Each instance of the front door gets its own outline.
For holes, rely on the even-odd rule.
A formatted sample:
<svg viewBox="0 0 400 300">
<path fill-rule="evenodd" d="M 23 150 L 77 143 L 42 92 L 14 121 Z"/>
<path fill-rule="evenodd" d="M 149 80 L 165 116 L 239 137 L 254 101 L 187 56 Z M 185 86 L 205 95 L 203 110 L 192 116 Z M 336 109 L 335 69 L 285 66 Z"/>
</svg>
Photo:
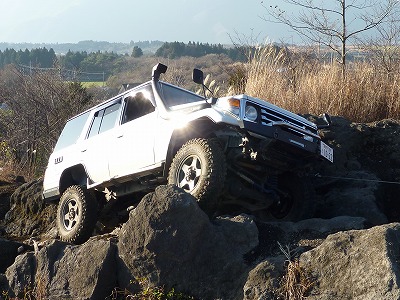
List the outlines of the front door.
<svg viewBox="0 0 400 300">
<path fill-rule="evenodd" d="M 113 138 L 113 146 L 115 151 L 110 156 L 109 161 L 110 177 L 115 178 L 140 172 L 154 164 L 154 141 L 157 128 L 157 112 L 154 105 L 153 95 L 151 90 L 151 86 L 147 86 L 131 92 L 123 99 L 123 113 L 120 121 L 121 125 L 116 129 Z"/>
</svg>

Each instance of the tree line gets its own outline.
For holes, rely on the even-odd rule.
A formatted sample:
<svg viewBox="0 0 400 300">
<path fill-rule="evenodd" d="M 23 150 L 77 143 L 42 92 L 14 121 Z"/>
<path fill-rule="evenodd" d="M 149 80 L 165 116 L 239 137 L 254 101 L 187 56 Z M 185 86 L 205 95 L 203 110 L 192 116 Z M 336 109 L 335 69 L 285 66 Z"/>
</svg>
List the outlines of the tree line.
<svg viewBox="0 0 400 300">
<path fill-rule="evenodd" d="M 29 50 L 28 49 L 22 50 L 8 49 L 8 48 L 3 51 L 0 51 L 0 69 L 9 64 L 16 64 L 29 65 L 35 67 L 49 68 L 53 66 L 56 59 L 56 55 L 53 49 L 51 47 L 49 50 L 45 48 L 40 48 Z"/>
<path fill-rule="evenodd" d="M 245 56 L 243 50 L 239 47 L 233 47 L 227 48 L 220 44 L 213 44 L 194 42 L 190 42 L 186 44 L 182 42 L 166 42 L 156 51 L 155 55 L 161 57 L 168 58 L 172 59 L 177 58 L 184 56 L 195 57 L 199 57 L 204 56 L 208 54 L 224 54 L 231 58 L 232 60 L 237 61 L 244 61 L 246 57 Z"/>
<path fill-rule="evenodd" d="M 65 55 L 56 55 L 54 49 L 40 48 L 29 50 L 28 49 L 22 50 L 6 49 L 0 52 L 0 69 L 9 64 L 27 65 L 31 67 L 50 68 L 57 64 L 57 67 L 85 72 L 105 72 L 109 74 L 115 73 L 123 62 L 125 57 L 129 56 L 134 57 L 139 57 L 143 55 L 142 49 L 138 46 L 134 46 L 131 53 L 121 54 L 105 51 L 90 52 L 84 51 L 73 51 L 69 50 Z M 224 54 L 236 61 L 244 61 L 246 50 L 240 47 L 235 47 L 227 48 L 220 44 L 205 44 L 197 42 L 190 42 L 186 44 L 182 42 L 165 42 L 156 52 L 154 56 L 173 59 L 184 56 L 193 57 L 200 57 L 209 54 Z"/>
</svg>

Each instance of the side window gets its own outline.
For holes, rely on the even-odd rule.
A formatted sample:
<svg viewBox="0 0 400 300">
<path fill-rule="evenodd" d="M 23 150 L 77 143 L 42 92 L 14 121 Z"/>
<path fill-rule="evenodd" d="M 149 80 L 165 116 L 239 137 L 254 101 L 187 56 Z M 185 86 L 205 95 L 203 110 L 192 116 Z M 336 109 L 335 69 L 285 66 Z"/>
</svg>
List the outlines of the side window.
<svg viewBox="0 0 400 300">
<path fill-rule="evenodd" d="M 113 128 L 116 121 L 121 104 L 120 100 L 119 102 L 113 104 L 107 107 L 96 112 L 89 132 L 88 137 L 89 138 L 96 135 Z"/>
<path fill-rule="evenodd" d="M 152 104 L 153 100 L 153 95 L 149 87 L 136 91 L 125 98 L 125 108 L 122 123 L 126 123 L 155 111 L 154 105 Z"/>
</svg>

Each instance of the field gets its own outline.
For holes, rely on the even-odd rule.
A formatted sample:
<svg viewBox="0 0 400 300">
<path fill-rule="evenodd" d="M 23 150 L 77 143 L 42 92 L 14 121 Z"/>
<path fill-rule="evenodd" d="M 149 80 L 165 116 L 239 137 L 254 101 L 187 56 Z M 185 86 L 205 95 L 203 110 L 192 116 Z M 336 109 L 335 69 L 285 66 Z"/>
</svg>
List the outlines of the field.
<svg viewBox="0 0 400 300">
<path fill-rule="evenodd" d="M 82 86 L 86 88 L 98 87 L 102 87 L 105 86 L 106 83 L 101 81 L 95 81 L 93 82 L 82 82 Z"/>
</svg>

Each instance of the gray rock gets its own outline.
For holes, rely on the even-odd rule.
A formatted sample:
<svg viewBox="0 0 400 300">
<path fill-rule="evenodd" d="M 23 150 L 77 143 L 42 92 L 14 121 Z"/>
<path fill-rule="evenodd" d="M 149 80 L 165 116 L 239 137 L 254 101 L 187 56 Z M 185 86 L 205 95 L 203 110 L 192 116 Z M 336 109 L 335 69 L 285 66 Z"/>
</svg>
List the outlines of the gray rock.
<svg viewBox="0 0 400 300">
<path fill-rule="evenodd" d="M 35 280 L 36 260 L 33 252 L 28 252 L 21 255 L 17 256 L 13 264 L 7 269 L 5 274 L 10 288 L 9 292 L 11 296 L 23 297 L 26 290 L 32 290 Z"/>
<path fill-rule="evenodd" d="M 148 194 L 130 214 L 129 220 L 122 228 L 119 234 L 119 252 L 120 256 L 135 277 L 148 278 L 152 285 L 163 286 L 187 293 L 202 299 L 233 299 L 240 298 L 245 280 L 248 267 L 245 262 L 243 256 L 258 244 L 258 233 L 257 228 L 251 218 L 243 215 L 232 218 L 221 218 L 212 223 L 196 202 L 195 198 L 175 186 L 160 186 L 152 193 Z"/>
<path fill-rule="evenodd" d="M 11 267 L 7 269 L 6 274 L 11 289 L 15 295 L 21 295 L 23 289 L 28 287 L 47 299 L 105 299 L 117 285 L 116 245 L 112 242 L 108 240 L 96 239 L 92 239 L 82 245 L 75 246 L 59 241 L 53 241 L 48 245 L 39 250 L 36 257 L 33 251 L 17 257 L 15 262 Z"/>
<path fill-rule="evenodd" d="M 275 257 L 270 257 L 265 260 L 257 265 L 254 269 L 250 271 L 246 282 L 243 289 L 244 293 L 243 300 L 251 300 L 255 299 L 262 300 L 271 300 L 278 299 L 280 295 L 280 288 L 281 286 L 280 279 L 284 274 L 285 271 L 284 268 L 286 257 L 282 256 Z"/>
<path fill-rule="evenodd" d="M 359 217 L 340 216 L 332 219 L 318 219 L 320 218 L 309 219 L 297 222 L 269 222 L 257 223 L 259 231 L 259 244 L 252 254 L 247 256 L 249 260 L 253 261 L 271 256 L 278 256 L 282 254 L 280 245 L 286 246 L 290 246 L 294 256 L 318 245 L 330 234 L 340 231 L 355 229 L 361 229 L 365 228 L 366 219 Z"/>
<path fill-rule="evenodd" d="M 329 236 L 321 245 L 310 251 L 303 253 L 300 257 L 300 263 L 305 272 L 311 275 L 315 282 L 311 295 L 307 299 L 313 300 L 344 299 L 400 299 L 400 293 L 400 271 L 398 261 L 400 254 L 400 224 L 396 223 L 374 227 L 367 230 L 340 232 Z"/>
<path fill-rule="evenodd" d="M 28 245 L 18 242 L 14 241 L 10 241 L 5 239 L 0 238 L 0 273 L 4 273 L 8 267 L 12 265 L 13 264 L 16 257 L 20 254 L 24 252 L 32 250 L 32 247 Z"/>
<path fill-rule="evenodd" d="M 367 222 L 373 225 L 380 225 L 388 222 L 387 218 L 378 206 L 376 196 L 379 185 L 379 178 L 372 174 L 365 171 L 353 171 L 345 174 L 338 174 L 342 179 L 335 179 L 334 184 L 330 183 L 332 186 L 329 191 L 322 199 L 318 206 L 318 210 L 317 215 L 322 218 L 332 218 L 338 216 L 348 216 L 361 217 L 365 218 Z"/>
<path fill-rule="evenodd" d="M 41 198 L 43 181 L 38 179 L 24 184 L 17 188 L 10 198 L 11 208 L 4 217 L 4 229 L 7 235 L 12 236 L 27 237 L 38 236 L 53 227 L 54 227 L 57 207 L 54 203 L 47 203 Z"/>
</svg>

